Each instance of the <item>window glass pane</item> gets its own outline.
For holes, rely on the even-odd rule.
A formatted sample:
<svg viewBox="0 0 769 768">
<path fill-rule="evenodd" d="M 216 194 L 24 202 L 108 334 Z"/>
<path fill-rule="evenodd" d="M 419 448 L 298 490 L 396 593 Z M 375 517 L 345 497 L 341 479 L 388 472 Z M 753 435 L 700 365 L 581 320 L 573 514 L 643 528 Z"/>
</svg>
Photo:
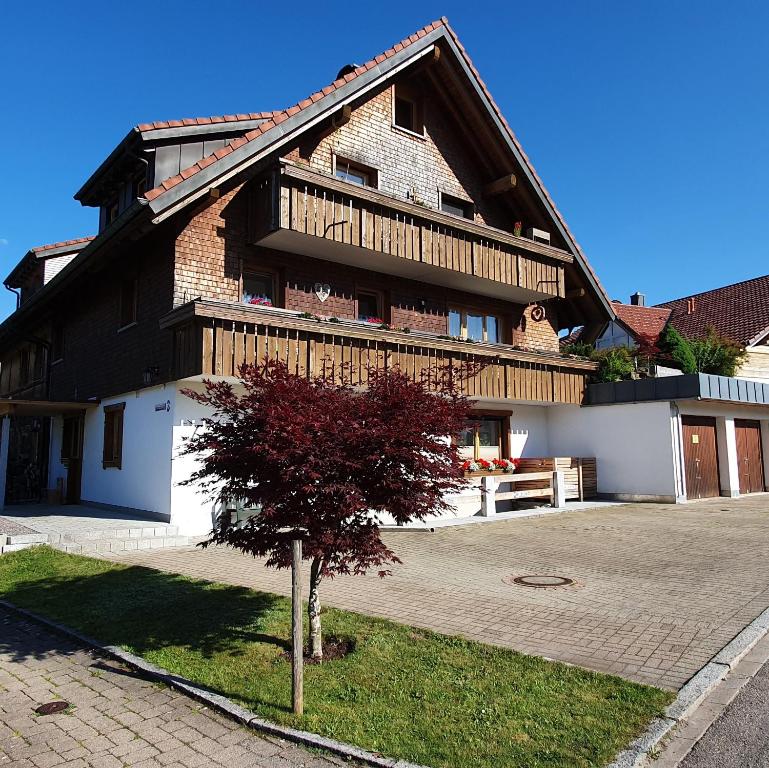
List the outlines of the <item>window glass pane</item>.
<svg viewBox="0 0 769 768">
<path fill-rule="evenodd" d="M 365 172 L 350 166 L 347 164 L 338 162 L 336 172 L 336 176 L 341 179 L 358 185 L 365 186 L 369 186 L 369 175 Z"/>
<path fill-rule="evenodd" d="M 441 194 L 441 211 L 469 219 L 472 218 L 472 206 L 467 202 L 449 195 Z"/>
<path fill-rule="evenodd" d="M 481 446 L 487 446 L 496 447 L 499 443 L 501 429 L 500 428 L 501 424 L 499 420 L 495 419 L 485 419 L 480 422 L 478 429 L 479 437 L 479 442 Z"/>
<path fill-rule="evenodd" d="M 381 320 L 379 309 L 378 297 L 374 294 L 364 293 L 359 293 L 357 298 L 358 300 L 358 320 Z"/>
<path fill-rule="evenodd" d="M 449 335 L 458 337 L 461 336 L 461 312 L 454 310 L 449 310 Z"/>
<path fill-rule="evenodd" d="M 475 427 L 473 423 L 464 428 L 459 434 L 457 440 L 457 445 L 460 447 L 474 447 L 474 439 Z"/>
<path fill-rule="evenodd" d="M 499 341 L 498 332 L 498 325 L 497 318 L 493 316 L 486 316 L 486 340 L 490 343 L 496 343 Z"/>
<path fill-rule="evenodd" d="M 416 129 L 414 116 L 415 106 L 412 102 L 406 99 L 396 96 L 395 101 L 395 111 L 394 116 L 396 125 L 411 131 L 415 131 Z"/>
<path fill-rule="evenodd" d="M 273 306 L 274 302 L 274 282 L 272 276 L 268 275 L 244 275 L 243 282 L 243 303 L 248 304 L 267 306 Z"/>
<path fill-rule="evenodd" d="M 483 341 L 483 333 L 484 317 L 480 315 L 467 314 L 467 338 L 479 341 Z"/>
</svg>

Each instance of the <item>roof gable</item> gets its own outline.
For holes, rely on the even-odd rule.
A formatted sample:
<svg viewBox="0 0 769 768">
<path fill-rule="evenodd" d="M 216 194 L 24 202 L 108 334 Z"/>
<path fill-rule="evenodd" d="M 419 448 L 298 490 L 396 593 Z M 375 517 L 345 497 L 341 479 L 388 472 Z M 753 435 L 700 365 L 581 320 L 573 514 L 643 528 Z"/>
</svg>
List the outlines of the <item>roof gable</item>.
<svg viewBox="0 0 769 768">
<path fill-rule="evenodd" d="M 148 191 L 145 196 L 156 223 L 163 220 L 207 192 L 210 187 L 220 185 L 251 165 L 337 112 L 366 91 L 376 87 L 430 53 L 438 46 L 444 51 L 449 51 L 465 77 L 464 87 L 469 88 L 484 110 L 497 135 L 523 172 L 530 187 L 572 253 L 595 301 L 607 317 L 612 315 L 611 305 L 599 281 L 540 179 L 446 19 L 442 18 L 430 24 L 379 55 L 288 109 L 276 113 L 252 130 Z"/>
<path fill-rule="evenodd" d="M 657 305 L 671 310 L 670 323 L 685 336 L 695 338 L 706 336 L 709 327 L 740 344 L 748 346 L 760 342 L 769 332 L 769 275 L 767 275 L 684 297 Z"/>
<path fill-rule="evenodd" d="M 655 342 L 664 329 L 671 313 L 669 309 L 625 304 L 616 301 L 611 303 L 615 311 L 617 319 L 634 337 L 645 337 Z"/>
</svg>

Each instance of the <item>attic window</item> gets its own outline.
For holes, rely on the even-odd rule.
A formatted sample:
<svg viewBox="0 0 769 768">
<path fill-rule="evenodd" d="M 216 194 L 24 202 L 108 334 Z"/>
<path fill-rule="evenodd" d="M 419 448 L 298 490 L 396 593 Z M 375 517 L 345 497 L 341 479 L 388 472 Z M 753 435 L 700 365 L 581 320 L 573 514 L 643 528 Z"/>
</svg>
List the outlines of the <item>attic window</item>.
<svg viewBox="0 0 769 768">
<path fill-rule="evenodd" d="M 424 128 L 421 101 L 413 89 L 403 84 L 395 84 L 393 91 L 393 124 L 397 127 L 419 136 L 424 136 Z"/>
<path fill-rule="evenodd" d="M 377 187 L 377 175 L 376 170 L 337 156 L 335 159 L 335 166 L 334 175 L 340 179 L 360 186 Z"/>
<path fill-rule="evenodd" d="M 472 202 L 447 194 L 440 193 L 440 210 L 453 215 L 468 219 L 473 219 L 473 211 L 474 207 Z"/>
<path fill-rule="evenodd" d="M 108 225 L 112 223 L 118 217 L 119 207 L 118 201 L 119 200 L 115 199 L 107 205 L 106 210 L 106 224 Z"/>
<path fill-rule="evenodd" d="M 136 198 L 143 197 L 147 189 L 147 183 L 146 172 L 141 172 L 143 173 L 138 174 L 134 180 L 133 187 L 133 197 Z"/>
</svg>

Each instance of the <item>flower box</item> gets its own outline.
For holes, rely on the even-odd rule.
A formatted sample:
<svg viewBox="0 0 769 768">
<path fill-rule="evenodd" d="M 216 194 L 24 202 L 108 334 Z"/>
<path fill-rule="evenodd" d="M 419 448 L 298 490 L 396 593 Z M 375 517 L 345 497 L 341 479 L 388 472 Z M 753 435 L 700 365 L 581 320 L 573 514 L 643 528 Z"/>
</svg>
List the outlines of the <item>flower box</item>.
<svg viewBox="0 0 769 768">
<path fill-rule="evenodd" d="M 519 459 L 495 459 L 491 461 L 483 459 L 465 461 L 462 466 L 466 476 L 475 477 L 489 475 L 499 475 L 510 474 L 516 471 L 519 463 Z"/>
</svg>

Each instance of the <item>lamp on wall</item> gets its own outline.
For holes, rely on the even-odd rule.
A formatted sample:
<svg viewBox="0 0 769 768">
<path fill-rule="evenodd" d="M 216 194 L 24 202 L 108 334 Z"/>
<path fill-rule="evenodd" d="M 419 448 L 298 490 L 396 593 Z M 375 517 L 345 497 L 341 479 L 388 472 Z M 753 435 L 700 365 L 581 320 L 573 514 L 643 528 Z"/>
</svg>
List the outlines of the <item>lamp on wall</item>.
<svg viewBox="0 0 769 768">
<path fill-rule="evenodd" d="M 159 366 L 149 366 L 142 371 L 143 383 L 146 385 L 150 385 L 159 375 Z"/>
</svg>

